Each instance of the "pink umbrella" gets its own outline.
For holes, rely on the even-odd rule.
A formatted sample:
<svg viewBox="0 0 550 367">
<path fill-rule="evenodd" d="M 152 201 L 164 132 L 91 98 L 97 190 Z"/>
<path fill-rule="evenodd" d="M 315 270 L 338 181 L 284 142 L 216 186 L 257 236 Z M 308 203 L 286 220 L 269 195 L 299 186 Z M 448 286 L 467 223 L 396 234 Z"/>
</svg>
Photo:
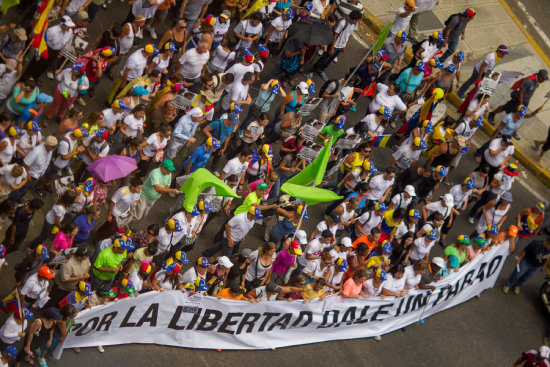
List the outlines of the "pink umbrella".
<svg viewBox="0 0 550 367">
<path fill-rule="evenodd" d="M 92 175 L 95 178 L 105 183 L 110 181 L 128 176 L 132 172 L 137 169 L 137 164 L 135 158 L 117 155 L 109 155 L 111 156 L 103 157 L 92 163 L 86 168 Z"/>
</svg>

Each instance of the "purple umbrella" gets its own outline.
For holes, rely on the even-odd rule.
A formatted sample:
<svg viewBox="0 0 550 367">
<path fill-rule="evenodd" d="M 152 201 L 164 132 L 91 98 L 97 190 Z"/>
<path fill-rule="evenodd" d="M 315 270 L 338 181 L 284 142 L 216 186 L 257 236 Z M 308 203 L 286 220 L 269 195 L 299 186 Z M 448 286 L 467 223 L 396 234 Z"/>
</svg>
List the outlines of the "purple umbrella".
<svg viewBox="0 0 550 367">
<path fill-rule="evenodd" d="M 132 172 L 137 169 L 137 164 L 135 158 L 117 155 L 112 155 L 105 157 L 103 157 L 92 163 L 86 169 L 91 173 L 93 177 L 105 183 L 116 179 L 128 176 Z"/>
</svg>

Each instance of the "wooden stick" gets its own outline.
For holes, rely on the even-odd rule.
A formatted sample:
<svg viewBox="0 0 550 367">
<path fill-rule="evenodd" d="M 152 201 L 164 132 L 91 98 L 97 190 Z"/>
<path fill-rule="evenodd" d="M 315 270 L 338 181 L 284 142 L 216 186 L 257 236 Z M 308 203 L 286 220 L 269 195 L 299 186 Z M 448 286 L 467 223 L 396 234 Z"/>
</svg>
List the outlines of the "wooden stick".
<svg viewBox="0 0 550 367">
<path fill-rule="evenodd" d="M 65 59 L 59 69 L 55 71 L 58 72 L 58 71 L 60 72 L 62 71 L 64 67 L 67 63 L 70 60 L 66 58 Z"/>
<path fill-rule="evenodd" d="M 24 57 L 31 47 L 32 42 L 29 42 L 29 44 L 23 52 L 21 56 L 22 60 Z"/>
<path fill-rule="evenodd" d="M 542 109 L 550 99 L 550 98 L 547 98 L 543 104 L 540 108 Z"/>
</svg>

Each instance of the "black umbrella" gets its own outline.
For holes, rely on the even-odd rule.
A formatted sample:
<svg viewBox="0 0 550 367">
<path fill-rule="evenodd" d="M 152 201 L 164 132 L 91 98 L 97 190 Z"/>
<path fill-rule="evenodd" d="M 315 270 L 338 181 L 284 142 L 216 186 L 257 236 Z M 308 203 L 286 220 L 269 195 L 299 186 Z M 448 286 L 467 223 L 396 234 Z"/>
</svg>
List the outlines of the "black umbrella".
<svg viewBox="0 0 550 367">
<path fill-rule="evenodd" d="M 301 42 L 305 43 L 309 45 L 329 45 L 333 40 L 333 34 L 331 29 L 327 27 L 322 23 L 310 23 L 298 22 L 292 24 L 288 31 L 289 38 L 293 38 L 297 39 Z"/>
</svg>

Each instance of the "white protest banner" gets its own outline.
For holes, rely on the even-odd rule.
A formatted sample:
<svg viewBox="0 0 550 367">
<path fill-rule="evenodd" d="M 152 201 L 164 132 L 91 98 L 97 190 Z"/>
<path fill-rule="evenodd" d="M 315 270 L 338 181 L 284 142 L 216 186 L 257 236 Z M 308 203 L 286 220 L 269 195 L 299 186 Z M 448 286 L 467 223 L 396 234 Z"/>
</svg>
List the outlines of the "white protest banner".
<svg viewBox="0 0 550 367">
<path fill-rule="evenodd" d="M 313 301 L 308 303 L 279 301 L 252 303 L 244 301 L 222 300 L 200 295 L 191 295 L 178 291 L 151 292 L 87 310 L 78 315 L 66 343 L 66 348 L 114 345 L 132 343 L 154 344 L 207 349 L 268 349 L 319 342 L 370 337 L 388 333 L 465 302 L 483 291 L 494 286 L 508 254 L 508 245 L 500 245 L 477 257 L 454 274 L 435 284 L 436 288 L 433 293 L 425 290 L 413 290 L 403 297 L 344 299 L 335 295 L 327 297 L 324 301 Z"/>
</svg>

